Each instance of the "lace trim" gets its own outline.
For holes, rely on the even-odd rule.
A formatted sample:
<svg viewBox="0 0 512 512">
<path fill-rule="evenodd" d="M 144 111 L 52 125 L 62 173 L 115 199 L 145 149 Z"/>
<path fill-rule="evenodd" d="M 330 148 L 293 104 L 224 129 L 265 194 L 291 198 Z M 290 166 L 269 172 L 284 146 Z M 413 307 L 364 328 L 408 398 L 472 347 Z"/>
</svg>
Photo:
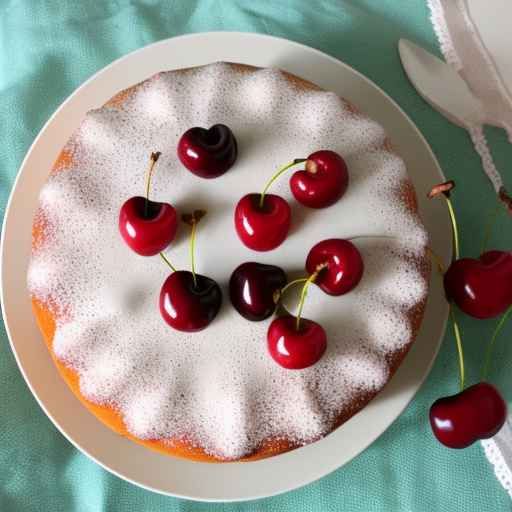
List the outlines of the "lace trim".
<svg viewBox="0 0 512 512">
<path fill-rule="evenodd" d="M 507 421 L 501 430 L 494 438 L 481 441 L 486 457 L 492 465 L 497 479 L 512 499 L 512 471 L 507 462 L 506 457 L 506 453 L 502 446 L 508 447 L 508 455 L 512 456 L 512 437 L 511 418 L 510 415 Z M 500 450 L 500 444 L 502 447 Z"/>
<path fill-rule="evenodd" d="M 440 0 L 428 0 L 428 6 L 430 10 L 430 19 L 432 24 L 442 52 L 447 63 L 451 65 L 459 72 L 462 68 L 462 63 L 457 53 L 448 28 L 444 14 L 444 9 Z"/>
<path fill-rule="evenodd" d="M 497 195 L 503 187 L 503 181 L 495 165 L 486 140 L 482 126 L 473 126 L 468 129 L 475 148 L 479 155 L 480 155 L 484 171 L 493 185 Z"/>
</svg>

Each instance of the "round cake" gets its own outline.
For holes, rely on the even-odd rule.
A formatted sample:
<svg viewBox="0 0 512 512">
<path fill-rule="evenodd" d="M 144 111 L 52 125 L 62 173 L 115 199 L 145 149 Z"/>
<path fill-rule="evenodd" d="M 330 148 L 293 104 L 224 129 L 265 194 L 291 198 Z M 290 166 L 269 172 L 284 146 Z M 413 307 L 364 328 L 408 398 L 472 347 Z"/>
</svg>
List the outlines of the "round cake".
<svg viewBox="0 0 512 512">
<path fill-rule="evenodd" d="M 110 428 L 136 442 L 168 454 L 204 461 L 254 460 L 296 448 L 322 438 L 363 408 L 387 383 L 403 359 L 418 333 L 426 301 L 430 268 L 427 254 L 428 238 L 417 212 L 416 198 L 402 159 L 393 150 L 382 127 L 334 94 L 278 69 L 260 69 L 238 64 L 218 63 L 162 73 L 118 94 L 102 107 L 89 112 L 60 154 L 42 190 L 33 230 L 33 249 L 27 278 L 36 319 L 58 370 L 80 401 Z M 349 239 L 360 251 L 365 269 L 358 287 L 343 296 L 329 296 L 313 283 L 310 287 L 302 316 L 320 323 L 327 333 L 327 351 L 315 365 L 302 370 L 287 370 L 274 362 L 267 351 L 267 331 L 273 318 L 258 322 L 247 321 L 232 307 L 227 290 L 231 274 L 241 263 L 253 261 L 276 265 L 285 270 L 289 280 L 305 276 L 305 260 L 312 245 L 329 238 Z M 120 206 L 131 196 L 142 196 L 149 154 L 161 152 L 152 180 L 151 199 L 171 203 L 180 214 L 203 208 L 208 213 L 198 226 L 196 240 L 196 270 L 218 282 L 224 295 L 220 313 L 206 329 L 191 334 L 174 330 L 165 323 L 158 308 L 160 290 L 170 271 L 158 256 L 143 257 L 128 249 L 118 230 Z M 350 181 L 345 196 L 327 209 L 306 208 L 293 199 L 285 174 L 270 190 L 286 199 L 292 208 L 290 236 L 277 249 L 258 253 L 242 245 L 233 225 L 233 210 L 241 196 L 259 191 L 279 166 L 326 148 L 341 154 L 347 164 Z M 216 179 L 205 180 L 186 170 L 175 153 L 180 136 L 192 126 L 208 127 L 218 123 L 229 126 L 238 141 L 238 159 L 232 168 Z M 190 269 L 187 225 L 182 224 L 165 254 L 178 269 Z M 292 311 L 294 306 L 291 293 L 285 305 Z"/>
</svg>

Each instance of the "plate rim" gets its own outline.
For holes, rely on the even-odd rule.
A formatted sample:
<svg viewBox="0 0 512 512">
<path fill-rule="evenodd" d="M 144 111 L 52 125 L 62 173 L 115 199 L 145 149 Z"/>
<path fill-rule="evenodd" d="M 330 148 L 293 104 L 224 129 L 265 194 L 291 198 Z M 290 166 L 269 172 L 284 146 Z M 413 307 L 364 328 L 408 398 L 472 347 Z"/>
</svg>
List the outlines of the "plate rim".
<svg viewBox="0 0 512 512">
<path fill-rule="evenodd" d="M 158 47 L 164 47 L 172 41 L 200 38 L 244 38 L 265 39 L 278 44 L 288 44 L 303 52 L 309 52 L 347 70 L 374 88 L 384 99 L 388 101 L 407 123 L 427 151 L 437 173 L 443 179 L 444 175 L 437 159 L 428 142 L 414 122 L 395 100 L 371 79 L 344 62 L 318 49 L 285 38 L 253 32 L 229 31 L 211 31 L 185 34 L 154 42 L 123 55 L 97 71 L 74 90 L 57 108 L 44 124 L 27 151 L 19 167 L 5 206 L 0 243 L 0 303 L 7 336 L 18 367 L 27 385 L 38 404 L 59 432 L 78 450 L 110 473 L 137 486 L 162 495 L 207 502 L 240 502 L 270 497 L 294 490 L 314 482 L 327 475 L 351 461 L 365 450 L 393 424 L 411 402 L 429 374 L 439 352 L 446 329 L 448 310 L 446 306 L 439 339 L 429 363 L 424 367 L 422 376 L 417 382 L 413 393 L 383 430 L 366 440 L 363 447 L 354 456 L 335 467 L 330 467 L 313 478 L 308 479 L 267 494 L 252 494 L 248 496 L 224 499 L 218 498 L 198 497 L 164 490 L 136 481 L 104 463 L 77 442 L 50 412 L 34 387 L 26 372 L 15 346 L 14 337 L 9 324 L 9 315 L 6 309 L 6 299 L 4 283 L 6 245 L 5 238 L 13 201 L 22 178 L 27 171 L 27 163 L 38 146 L 43 135 L 56 120 L 63 109 L 100 77 L 126 61 L 140 57 L 140 54 L 153 51 Z M 273 458 L 249 464 L 260 464 Z M 451 242 L 448 252 L 452 252 Z"/>
</svg>

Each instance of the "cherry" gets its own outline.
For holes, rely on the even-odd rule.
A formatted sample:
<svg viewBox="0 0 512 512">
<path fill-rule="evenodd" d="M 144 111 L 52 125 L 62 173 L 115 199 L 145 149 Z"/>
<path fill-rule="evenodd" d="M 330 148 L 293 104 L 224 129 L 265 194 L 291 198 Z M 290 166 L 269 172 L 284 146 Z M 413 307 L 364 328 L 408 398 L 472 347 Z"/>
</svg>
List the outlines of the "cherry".
<svg viewBox="0 0 512 512">
<path fill-rule="evenodd" d="M 282 167 L 271 177 L 260 194 L 248 194 L 240 199 L 235 209 L 234 220 L 236 230 L 242 242 L 251 249 L 258 251 L 268 251 L 277 247 L 286 239 L 290 226 L 291 210 L 286 200 L 279 196 L 266 193 L 274 181 L 289 168 L 306 160 L 297 159 Z"/>
<path fill-rule="evenodd" d="M 245 318 L 252 321 L 260 321 L 265 319 L 272 315 L 276 308 L 275 297 L 276 292 L 278 292 L 286 285 L 287 279 L 285 272 L 279 267 L 271 265 L 253 262 L 247 262 L 238 266 L 233 272 L 230 279 L 229 288 L 231 301 L 236 310 Z"/>
<path fill-rule="evenodd" d="M 276 319 L 270 324 L 267 334 L 267 342 L 269 353 L 278 364 L 287 369 L 302 369 L 313 365 L 321 358 L 325 351 L 327 342 L 326 333 L 320 324 L 311 320 L 301 318 L 303 308 L 308 288 L 316 279 L 324 267 L 323 263 L 308 277 L 294 280 L 281 289 L 277 297 L 279 302 L 289 288 L 300 282 L 304 282 L 301 293 L 296 317 L 288 315 Z"/>
<path fill-rule="evenodd" d="M 355 245 L 348 240 L 338 239 L 327 239 L 316 244 L 309 252 L 306 262 L 306 270 L 311 275 L 321 264 L 325 267 L 319 272 L 315 282 L 322 290 L 331 295 L 342 295 L 352 290 L 359 282 L 363 274 L 364 266 L 362 258 L 359 251 Z"/>
<path fill-rule="evenodd" d="M 199 274 L 194 275 L 188 271 L 177 271 L 168 276 L 162 287 L 160 294 L 160 310 L 163 318 L 170 326 L 180 331 L 193 332 L 201 330 L 208 326 L 218 313 L 222 300 L 222 293 L 220 288 L 214 280 Z"/>
<path fill-rule="evenodd" d="M 430 422 L 435 437 L 444 445 L 451 448 L 465 448 L 480 439 L 486 439 L 495 435 L 501 428 L 506 420 L 507 412 L 506 404 L 499 392 L 493 385 L 485 382 L 480 382 L 463 390 L 457 394 L 439 399 L 430 408 Z"/>
<path fill-rule="evenodd" d="M 450 198 L 451 192 L 455 186 L 454 181 L 448 181 L 435 186 L 428 194 L 429 198 L 440 196 L 445 198 L 451 220 L 454 245 L 454 259 L 444 276 L 444 286 L 447 299 L 454 302 L 465 313 L 476 318 L 483 319 L 494 317 L 505 311 L 512 303 L 512 253 L 495 250 L 484 252 L 479 259 L 465 258 L 460 258 L 459 239 L 458 229 L 455 212 Z"/>
<path fill-rule="evenodd" d="M 308 319 L 302 319 L 298 330 L 296 324 L 296 318 L 292 316 L 285 316 L 273 320 L 268 330 L 267 337 L 268 350 L 272 358 L 281 366 L 287 369 L 303 369 L 311 366 L 320 360 L 326 349 L 327 339 L 325 331 L 318 323 Z"/>
<path fill-rule="evenodd" d="M 208 326 L 215 317 L 220 309 L 222 298 L 222 293 L 220 287 L 213 279 L 196 273 L 194 253 L 195 245 L 195 235 L 197 224 L 206 213 L 202 210 L 197 210 L 190 214 L 182 215 L 182 220 L 191 226 L 190 250 L 191 254 L 191 271 L 177 271 L 161 252 L 161 256 L 170 267 L 173 272 L 166 280 L 161 289 L 159 303 L 160 311 L 163 318 L 170 326 L 180 331 L 193 332 L 201 330 Z"/>
<path fill-rule="evenodd" d="M 146 198 L 140 196 L 136 196 L 129 199 L 122 205 L 119 218 L 119 229 L 124 240 L 131 249 L 142 256 L 152 256 L 157 254 L 163 250 L 171 243 L 175 236 L 177 228 L 176 211 L 170 204 L 148 201 L 148 206 L 146 210 Z"/>
<path fill-rule="evenodd" d="M 296 200 L 305 206 L 312 208 L 322 208 L 330 206 L 343 196 L 348 186 L 349 178 L 347 166 L 343 158 L 338 154 L 333 151 L 327 150 L 320 150 L 309 155 L 305 164 L 305 170 L 296 171 L 292 176 L 290 180 L 290 188 Z"/>
<path fill-rule="evenodd" d="M 276 195 L 270 194 L 265 195 L 263 206 L 260 202 L 260 194 L 248 194 L 239 201 L 235 209 L 234 220 L 237 233 L 242 242 L 249 248 L 258 251 L 269 251 L 279 246 L 286 238 L 290 227 L 291 215 L 290 207 L 284 198 Z"/>
<path fill-rule="evenodd" d="M 458 259 L 451 264 L 444 277 L 444 287 L 448 300 L 453 300 L 461 310 L 467 314 L 476 318 L 483 319 L 494 317 L 505 311 L 512 303 L 512 253 L 494 250 L 483 253 L 479 259 L 466 258 Z"/>
<path fill-rule="evenodd" d="M 119 218 L 119 229 L 122 236 L 129 247 L 138 254 L 145 256 L 153 256 L 164 250 L 174 239 L 177 229 L 177 217 L 175 208 L 169 204 L 149 200 L 149 191 L 152 171 L 161 153 L 157 152 L 151 154 L 150 165 L 147 177 L 146 188 L 146 197 L 136 196 L 129 199 L 121 206 Z"/>
<path fill-rule="evenodd" d="M 178 157 L 186 168 L 196 175 L 205 178 L 215 178 L 226 172 L 234 163 L 237 157 L 237 142 L 230 128 L 222 124 L 217 124 L 207 129 L 199 127 L 194 127 L 186 131 L 179 140 L 177 150 Z"/>
</svg>

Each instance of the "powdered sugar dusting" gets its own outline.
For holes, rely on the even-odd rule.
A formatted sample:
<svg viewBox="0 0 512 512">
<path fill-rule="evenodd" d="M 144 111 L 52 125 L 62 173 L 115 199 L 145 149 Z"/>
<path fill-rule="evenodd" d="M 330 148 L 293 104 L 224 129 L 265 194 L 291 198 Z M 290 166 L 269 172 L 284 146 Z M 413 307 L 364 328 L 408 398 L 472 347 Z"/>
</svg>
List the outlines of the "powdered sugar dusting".
<svg viewBox="0 0 512 512">
<path fill-rule="evenodd" d="M 81 393 L 95 403 L 110 405 L 121 413 L 129 432 L 142 439 L 186 440 L 221 459 L 236 459 L 249 454 L 268 438 L 286 438 L 297 445 L 310 442 L 329 432 L 346 408 L 381 389 L 390 376 L 389 357 L 403 350 L 412 340 L 408 312 L 424 300 L 427 290 L 421 272 L 427 238 L 419 219 L 404 204 L 402 197 L 407 175 L 402 159 L 385 149 L 385 135 L 380 125 L 348 109 L 345 103 L 332 93 L 303 90 L 286 80 L 280 71 L 271 69 L 244 73 L 220 62 L 179 73 L 161 73 L 139 86 L 120 108 L 108 106 L 90 113 L 66 148 L 74 155 L 72 168 L 53 174 L 41 192 L 37 225 L 44 235 L 35 248 L 28 273 L 30 293 L 53 309 L 58 319 L 53 347 L 58 358 L 79 373 Z M 329 297 L 312 285 L 305 307 L 305 315 L 322 323 L 328 334 L 328 351 L 316 366 L 300 371 L 287 371 L 275 364 L 266 351 L 266 333 L 270 320 L 254 324 L 245 320 L 230 306 L 226 286 L 233 269 L 246 260 L 281 265 L 291 278 L 303 274 L 306 254 L 314 243 L 329 237 L 365 237 L 353 239 L 362 254 L 366 269 L 359 287 L 344 297 Z M 163 152 L 155 170 L 151 194 L 153 199 L 170 202 L 182 213 L 200 207 L 209 210 L 198 231 L 196 265 L 200 272 L 217 280 L 224 291 L 224 303 L 217 319 L 204 331 L 188 335 L 173 330 L 164 323 L 158 309 L 158 294 L 169 270 L 158 257 L 144 259 L 128 249 L 118 231 L 118 209 L 127 198 L 144 193 L 144 173 L 151 151 Z M 285 177 L 271 189 L 291 202 L 293 219 L 291 234 L 281 247 L 268 253 L 255 253 L 244 247 L 236 236 L 232 218 L 234 206 L 242 194 L 259 191 L 277 166 L 322 148 L 336 150 L 347 159 L 351 183 L 343 199 L 327 210 L 310 211 L 294 202 Z M 234 168 L 217 180 L 201 180 L 184 169 L 175 155 L 179 135 L 192 126 L 208 126 L 222 122 L 230 126 L 239 142 L 239 158 Z M 189 268 L 186 226 L 180 226 L 176 240 L 166 253 L 177 268 Z M 293 308 L 293 294 L 289 294 L 288 306 Z"/>
</svg>

